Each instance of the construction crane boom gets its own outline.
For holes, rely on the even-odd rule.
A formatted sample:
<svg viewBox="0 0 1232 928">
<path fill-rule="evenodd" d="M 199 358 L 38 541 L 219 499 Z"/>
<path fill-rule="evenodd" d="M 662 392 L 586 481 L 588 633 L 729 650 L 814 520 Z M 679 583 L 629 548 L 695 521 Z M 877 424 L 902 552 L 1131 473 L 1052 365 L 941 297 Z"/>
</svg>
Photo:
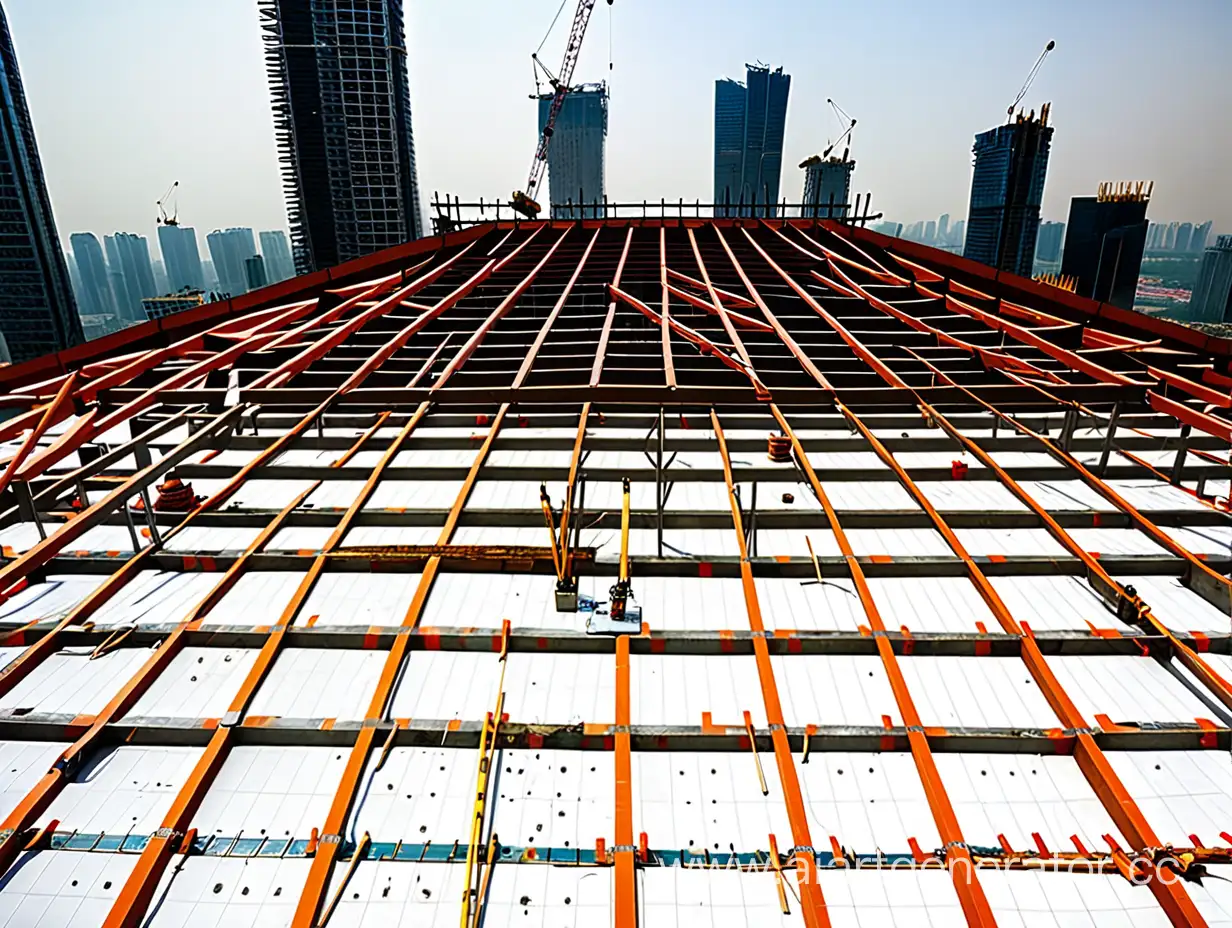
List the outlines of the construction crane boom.
<svg viewBox="0 0 1232 928">
<path fill-rule="evenodd" d="M 1055 40 L 1050 40 L 1036 61 L 1019 91 L 1007 110 L 1007 115 L 1012 118 L 1017 107 L 1025 97 L 1038 73 L 1046 57 L 1055 47 Z"/>
<path fill-rule="evenodd" d="M 178 190 L 179 180 L 173 182 L 173 183 L 156 203 L 159 210 L 159 216 L 156 223 L 173 227 L 178 225 L 178 200 L 173 206 L 173 214 L 169 217 L 163 204 Z"/>
<path fill-rule="evenodd" d="M 829 157 L 832 151 L 850 135 L 856 124 L 856 119 L 851 117 L 834 101 L 828 98 L 827 102 L 831 105 L 840 121 L 850 120 L 849 125 L 835 141 L 824 150 L 822 157 L 824 158 Z"/>
<path fill-rule="evenodd" d="M 572 78 L 590 17 L 597 0 L 579 0 L 573 20 L 561 67 L 554 78 L 548 73 L 554 92 L 548 115 L 533 157 L 525 190 L 514 192 L 511 206 L 524 215 L 533 218 L 540 212 L 541 206 L 534 200 L 546 166 L 549 148 L 556 120 L 572 85 Z M 535 54 L 531 57 L 542 67 Z M 613 0 L 607 0 L 608 6 L 612 5 Z"/>
</svg>

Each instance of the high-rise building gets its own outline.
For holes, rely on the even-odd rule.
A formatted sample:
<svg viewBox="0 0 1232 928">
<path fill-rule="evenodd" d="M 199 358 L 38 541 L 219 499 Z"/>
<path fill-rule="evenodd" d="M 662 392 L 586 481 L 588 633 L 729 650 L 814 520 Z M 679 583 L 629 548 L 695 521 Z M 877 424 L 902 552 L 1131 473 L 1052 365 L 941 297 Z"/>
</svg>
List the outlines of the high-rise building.
<svg viewBox="0 0 1232 928">
<path fill-rule="evenodd" d="M 1036 253 L 1035 257 L 1038 262 L 1051 264 L 1060 261 L 1062 244 L 1066 227 L 1066 223 L 1056 222 L 1041 222 L 1037 236 Z"/>
<path fill-rule="evenodd" d="M 1187 252 L 1191 250 L 1191 239 L 1193 231 L 1193 223 L 1185 222 L 1180 224 L 1177 230 L 1175 241 L 1174 250 L 1178 252 Z"/>
<path fill-rule="evenodd" d="M 1206 247 L 1206 243 L 1213 225 L 1212 221 L 1208 221 L 1200 225 L 1194 227 L 1190 242 L 1190 252 L 1202 253 Z"/>
<path fill-rule="evenodd" d="M 960 249 L 964 248 L 966 233 L 967 220 L 958 220 L 953 223 L 950 236 L 952 245 Z"/>
<path fill-rule="evenodd" d="M 220 290 L 232 296 L 242 295 L 249 290 L 244 262 L 257 253 L 253 233 L 250 228 L 231 228 L 226 230 L 216 230 L 207 236 L 207 242 Z"/>
<path fill-rule="evenodd" d="M 100 243 L 93 233 L 72 233 L 70 241 L 74 257 L 77 265 L 80 287 L 77 292 L 79 308 L 82 315 L 114 314 L 116 310 L 106 263 Z"/>
<path fill-rule="evenodd" d="M 799 167 L 805 171 L 805 176 L 802 200 L 802 215 L 806 217 L 831 218 L 842 218 L 848 215 L 851 177 L 856 163 L 851 159 L 813 155 L 800 163 Z"/>
<path fill-rule="evenodd" d="M 1038 119 L 1020 114 L 1013 121 L 977 135 L 973 150 L 975 157 L 964 256 L 1001 270 L 1028 277 L 1032 274 L 1037 233 L 1053 128 L 1048 125 L 1049 105 L 1045 104 Z"/>
<path fill-rule="evenodd" d="M 167 289 L 173 293 L 185 288 L 202 289 L 204 285 L 200 256 L 194 228 L 162 224 L 158 229 L 159 246 L 162 253 L 167 277 Z"/>
<path fill-rule="evenodd" d="M 284 232 L 280 230 L 264 231 L 259 233 L 261 253 L 264 259 L 265 272 L 270 283 L 275 283 L 295 276 L 295 268 L 287 238 Z"/>
<path fill-rule="evenodd" d="M 1214 245 L 1205 249 L 1197 280 L 1192 294 L 1186 319 L 1195 322 L 1232 322 L 1232 235 L 1219 235 Z"/>
<path fill-rule="evenodd" d="M 1102 184 L 1096 197 L 1076 197 L 1072 199 L 1060 275 L 1076 280 L 1075 291 L 1078 295 L 1132 310 L 1146 241 L 1148 223 L 1146 217 L 1151 190 L 1144 183 Z"/>
<path fill-rule="evenodd" d="M 260 255 L 252 255 L 244 261 L 245 274 L 248 291 L 259 289 L 267 285 L 267 279 L 264 258 Z"/>
<path fill-rule="evenodd" d="M 1163 245 L 1163 249 L 1167 251 L 1173 250 L 1176 243 L 1176 239 L 1179 223 L 1173 222 L 1168 225 L 1164 234 Z"/>
<path fill-rule="evenodd" d="M 548 154 L 549 198 L 555 216 L 565 218 L 602 218 L 606 213 L 601 205 L 605 198 L 605 140 L 607 132 L 608 94 L 606 83 L 592 83 L 575 86 L 565 96 L 556 120 Z M 550 113 L 553 94 L 542 94 L 538 101 L 538 132 L 541 136 Z M 590 205 L 578 210 L 583 202 Z"/>
<path fill-rule="evenodd" d="M 937 234 L 937 224 L 935 220 L 928 220 L 926 224 L 923 237 L 925 242 L 932 245 L 936 240 Z"/>
<path fill-rule="evenodd" d="M 141 300 L 158 295 L 158 289 L 155 282 L 146 238 L 135 234 L 118 232 L 111 236 L 105 236 L 104 242 L 118 317 L 125 322 L 144 321 L 144 314 Z"/>
<path fill-rule="evenodd" d="M 940 216 L 937 222 L 937 241 L 942 244 L 947 244 L 948 240 L 950 216 L 948 213 Z"/>
<path fill-rule="evenodd" d="M 1166 227 L 1160 223 L 1151 223 L 1148 228 L 1147 245 L 1147 250 L 1157 250 L 1161 248 Z"/>
<path fill-rule="evenodd" d="M 782 153 L 790 79 L 781 67 L 773 71 L 763 65 L 746 65 L 746 80 L 743 84 L 729 79 L 717 80 L 715 87 L 715 137 L 714 200 L 716 204 L 763 204 L 756 211 L 756 215 L 775 215 L 773 204 L 778 201 L 782 166 Z M 734 214 L 741 211 L 723 209 L 716 212 Z M 753 209 L 746 208 L 744 214 L 753 214 Z"/>
<path fill-rule="evenodd" d="M 18 362 L 79 344 L 84 338 L 65 259 L 59 241 L 7 17 L 0 6 L 0 327 L 12 361 Z"/>
<path fill-rule="evenodd" d="M 306 273 L 420 237 L 423 233 L 411 121 L 402 0 L 258 0 L 278 143 L 297 271 Z"/>
</svg>

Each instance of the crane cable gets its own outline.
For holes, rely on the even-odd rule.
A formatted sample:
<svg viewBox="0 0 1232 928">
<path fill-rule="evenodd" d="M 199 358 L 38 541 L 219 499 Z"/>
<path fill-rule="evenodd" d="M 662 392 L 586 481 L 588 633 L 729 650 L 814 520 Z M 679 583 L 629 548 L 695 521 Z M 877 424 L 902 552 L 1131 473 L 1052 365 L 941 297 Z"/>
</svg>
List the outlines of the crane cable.
<svg viewBox="0 0 1232 928">
<path fill-rule="evenodd" d="M 561 3 L 540 44 L 532 57 L 536 57 L 546 43 L 568 0 L 561 0 Z"/>
</svg>

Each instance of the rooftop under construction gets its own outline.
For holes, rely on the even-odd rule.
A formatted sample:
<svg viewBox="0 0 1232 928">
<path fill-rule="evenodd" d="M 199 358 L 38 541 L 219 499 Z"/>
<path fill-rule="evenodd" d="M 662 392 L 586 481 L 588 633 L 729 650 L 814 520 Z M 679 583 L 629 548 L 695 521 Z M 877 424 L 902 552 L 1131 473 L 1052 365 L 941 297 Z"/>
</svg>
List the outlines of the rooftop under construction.
<svg viewBox="0 0 1232 928">
<path fill-rule="evenodd" d="M 459 221 L 455 231 L 145 324 L 61 354 L 3 369 L 0 601 L 0 926 L 617 926 L 1215 926 L 1232 924 L 1232 520 L 1229 516 L 1232 343 L 860 228 L 857 208 L 849 221 L 690 218 L 670 203 L 649 215 L 577 221 Z M 171 471 L 191 491 L 187 512 L 159 505 Z"/>
</svg>

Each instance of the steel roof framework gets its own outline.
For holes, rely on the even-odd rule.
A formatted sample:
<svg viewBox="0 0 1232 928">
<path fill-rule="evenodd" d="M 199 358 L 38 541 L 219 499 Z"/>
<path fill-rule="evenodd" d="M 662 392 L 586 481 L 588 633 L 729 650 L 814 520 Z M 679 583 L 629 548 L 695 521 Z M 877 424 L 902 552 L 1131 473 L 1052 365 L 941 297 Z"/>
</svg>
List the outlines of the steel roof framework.
<svg viewBox="0 0 1232 928">
<path fill-rule="evenodd" d="M 124 854 L 123 877 L 76 910 L 82 924 L 137 925 L 198 879 L 192 859 L 300 862 L 294 900 L 253 899 L 270 924 L 317 925 L 321 919 L 394 919 L 369 868 L 388 866 L 391 882 L 445 866 L 453 916 L 486 925 L 510 895 L 555 917 L 573 903 L 520 891 L 546 863 L 569 868 L 561 895 L 582 902 L 587 874 L 610 882 L 607 911 L 618 926 L 660 923 L 660 869 L 678 860 L 764 872 L 727 878 L 762 880 L 745 902 L 745 918 L 827 926 L 836 865 L 898 860 L 949 871 L 955 908 L 971 926 L 1011 915 L 972 862 L 995 859 L 1015 871 L 1064 863 L 1098 886 L 1123 883 L 1164 845 L 1195 845 L 1216 871 L 1232 847 L 1224 833 L 1168 835 L 1118 774 L 1125 755 L 1173 757 L 1232 746 L 1228 628 L 1198 630 L 1174 609 L 1161 618 L 1124 577 L 1170 577 L 1187 608 L 1229 616 L 1228 516 L 1229 352 L 1221 343 L 935 252 L 829 222 L 665 219 L 483 224 L 259 291 L 222 318 L 206 314 L 137 332 L 138 349 L 11 368 L 9 404 L 29 407 L 0 429 L 10 444 L 0 586 L 15 612 L 4 644 L 18 649 L 0 675 L 0 735 L 14 743 L 69 742 L 4 812 L 0 866 L 15 873 L 28 846 L 42 861 Z M 433 745 L 491 768 L 510 752 L 612 753 L 611 828 L 582 848 L 503 843 L 493 797 L 472 790 L 474 831 L 446 841 L 429 834 L 353 833 L 378 771 Z M 474 506 L 477 486 L 497 493 L 544 481 L 568 504 L 557 534 L 577 538 L 575 566 L 601 592 L 615 568 L 601 537 L 618 524 L 603 489 L 624 477 L 655 492 L 634 512 L 634 584 L 739 583 L 743 607 L 728 625 L 649 611 L 640 636 L 588 637 L 573 619 L 478 600 L 447 623 L 424 624 L 444 577 L 523 577 L 547 590 L 555 572 L 538 503 Z M 610 711 L 599 717 L 518 717 L 527 701 L 498 699 L 484 718 L 394 716 L 413 660 L 485 651 L 502 670 L 543 653 L 567 668 L 591 654 L 615 664 Z M 1072 757 L 1087 793 L 1115 828 L 1057 848 L 1035 832 L 1031 847 L 965 827 L 938 757 L 953 753 Z M 763 796 L 778 795 L 787 830 L 747 846 L 667 848 L 637 803 L 659 787 L 634 774 L 655 752 L 702 752 L 757 771 Z M 257 810 L 239 834 L 209 833 L 198 821 L 235 753 L 282 745 L 345 750 L 331 802 L 309 831 L 274 840 Z M 805 780 L 810 757 L 910 755 L 940 844 L 850 845 L 837 822 L 819 822 Z M 83 830 L 67 802 L 118 744 L 200 750 L 147 831 Z M 1050 726 L 935 725 L 937 691 L 910 682 L 931 657 L 1020 666 L 1055 718 Z M 704 711 L 688 726 L 636 717 L 632 696 L 652 655 L 683 658 L 688 675 L 718 654 L 756 671 L 741 720 Z M 361 716 L 255 715 L 292 661 L 321 652 L 382 654 Z M 1202 714 L 1126 717 L 1106 693 L 1074 695 L 1059 669 L 1068 655 L 1152 664 Z M 798 714 L 792 660 L 809 673 L 874 656 L 893 698 L 879 727 Z M 229 649 L 251 661 L 214 718 L 132 715 L 190 649 Z M 145 656 L 95 710 L 67 717 L 20 700 L 60 660 L 112 660 Z M 1107 605 L 1101 624 L 1044 632 L 1004 600 L 998 578 L 1069 578 Z M 894 578 L 966 578 L 987 617 L 958 632 L 929 630 L 922 601 L 904 615 L 880 594 Z M 1206 925 L 1232 905 L 1216 888 L 1155 878 L 1132 888 L 1173 925 Z M 331 581 L 406 575 L 410 595 L 367 626 L 356 604 L 325 616 L 308 612 Z M 203 572 L 208 591 L 168 609 L 91 624 L 155 569 L 173 586 Z M 792 628 L 780 606 L 828 584 L 850 590 L 859 620 L 844 631 Z M 290 576 L 285 602 L 246 606 L 269 622 L 213 622 L 210 616 L 251 581 Z M 191 515 L 151 511 L 148 492 L 171 466 L 209 494 Z M 21 598 L 54 588 L 58 577 L 107 578 L 54 615 Z M 831 498 L 845 489 L 905 493 L 911 506 L 836 505 Z M 933 502 L 994 487 L 1014 502 L 1001 507 Z M 1037 489 L 1062 485 L 1100 501 L 1059 507 Z M 765 459 L 772 431 L 791 440 L 791 464 Z M 1128 496 L 1168 491 L 1166 502 L 1138 509 Z M 320 669 L 309 690 L 349 685 Z M 997 534 L 1005 548 L 978 547 L 979 532 Z M 712 487 L 725 504 L 690 506 Z M 324 491 L 349 501 L 317 507 Z M 374 505 L 382 491 L 407 505 Z"/>
</svg>

